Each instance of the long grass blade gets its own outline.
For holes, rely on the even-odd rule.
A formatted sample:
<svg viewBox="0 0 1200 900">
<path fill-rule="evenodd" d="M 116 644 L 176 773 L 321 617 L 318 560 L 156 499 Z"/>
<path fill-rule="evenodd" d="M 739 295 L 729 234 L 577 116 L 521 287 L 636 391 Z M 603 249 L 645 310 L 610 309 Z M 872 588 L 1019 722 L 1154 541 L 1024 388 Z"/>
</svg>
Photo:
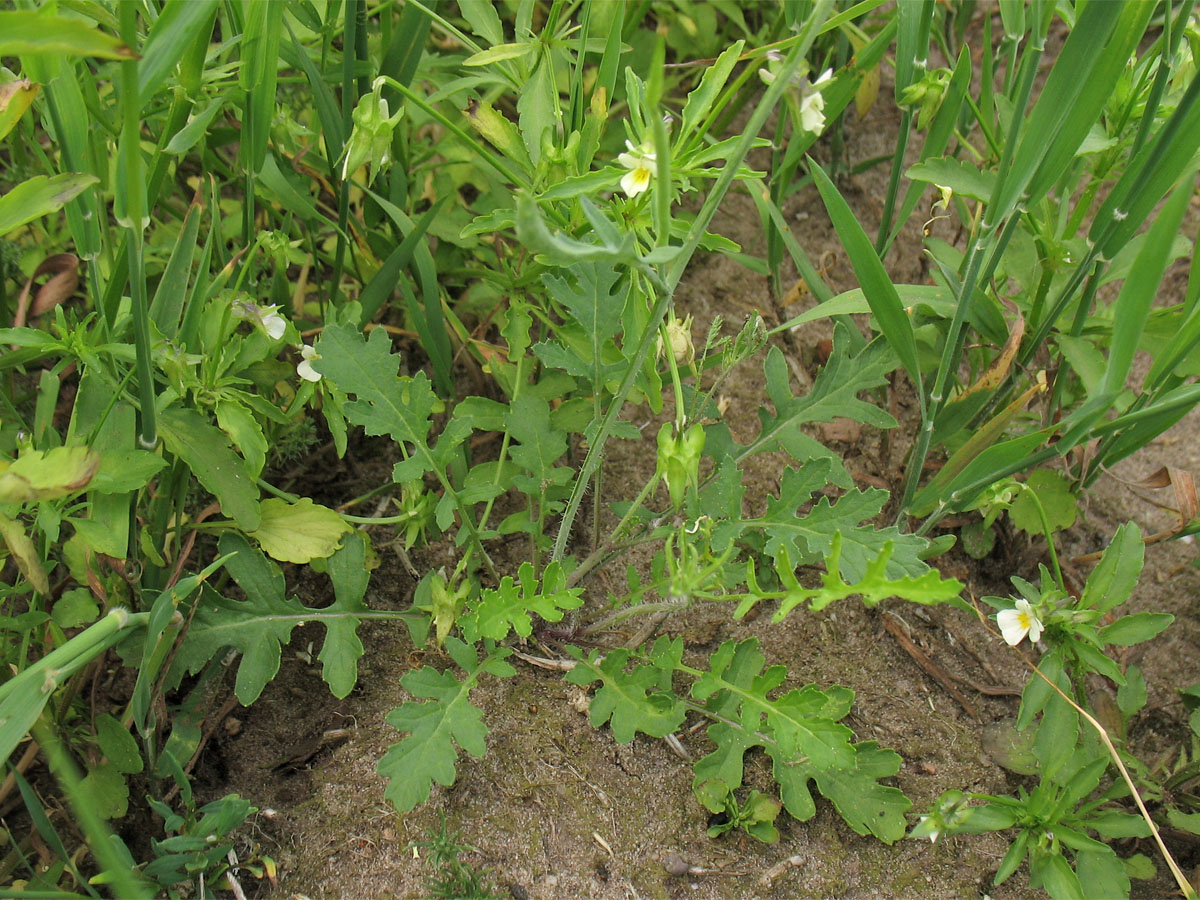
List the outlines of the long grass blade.
<svg viewBox="0 0 1200 900">
<path fill-rule="evenodd" d="M 820 166 L 810 160 L 810 171 L 836 231 L 845 248 L 881 331 L 899 358 L 923 402 L 923 394 L 920 390 L 921 378 L 914 334 L 911 321 L 902 304 L 898 293 L 869 239 L 848 205 L 829 177 Z"/>
</svg>

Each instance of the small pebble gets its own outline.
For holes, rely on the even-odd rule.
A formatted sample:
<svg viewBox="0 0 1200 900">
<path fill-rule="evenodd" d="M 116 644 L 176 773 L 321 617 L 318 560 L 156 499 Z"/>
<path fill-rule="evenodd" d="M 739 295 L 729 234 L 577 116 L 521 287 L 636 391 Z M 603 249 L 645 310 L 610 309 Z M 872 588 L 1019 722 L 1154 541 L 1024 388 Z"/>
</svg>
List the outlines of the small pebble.
<svg viewBox="0 0 1200 900">
<path fill-rule="evenodd" d="M 668 874 L 674 876 L 682 876 L 688 874 L 690 866 L 678 853 L 669 853 L 663 860 L 663 865 Z"/>
</svg>

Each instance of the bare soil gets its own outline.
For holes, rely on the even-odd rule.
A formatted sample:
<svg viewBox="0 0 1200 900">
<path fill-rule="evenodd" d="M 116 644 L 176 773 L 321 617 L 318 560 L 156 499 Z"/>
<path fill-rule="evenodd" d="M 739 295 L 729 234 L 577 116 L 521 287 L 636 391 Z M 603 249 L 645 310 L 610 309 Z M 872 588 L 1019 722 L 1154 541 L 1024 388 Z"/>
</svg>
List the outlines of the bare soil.
<svg viewBox="0 0 1200 900">
<path fill-rule="evenodd" d="M 276 898 L 419 898 L 431 868 L 413 847 L 444 821 L 476 849 L 463 859 L 490 871 L 499 896 L 545 900 L 665 898 L 1022 898 L 1044 895 L 1029 888 L 1025 868 L 997 889 L 990 880 L 1008 845 L 997 835 L 886 844 L 854 834 L 824 800 L 809 823 L 780 816 L 782 839 L 776 846 L 758 843 L 739 833 L 707 839 L 708 814 L 691 795 L 691 767 L 662 741 L 640 736 L 624 747 L 588 724 L 583 694 L 556 674 L 519 663 L 516 678 L 485 681 L 472 695 L 491 731 L 484 759 L 460 756 L 456 783 L 407 816 L 386 805 L 376 763 L 400 736 L 383 718 L 409 697 L 398 682 L 413 667 L 451 665 L 436 652 L 414 650 L 403 628 L 368 623 L 358 689 L 341 703 L 330 696 L 313 666 L 301 657 L 320 629 L 299 628 L 276 682 L 208 750 L 207 791 L 216 796 L 234 790 L 260 807 L 248 839 L 280 865 Z M 818 613 L 797 611 L 784 623 L 734 621 L 729 606 L 700 607 L 666 622 L 666 633 L 684 635 L 691 653 L 704 657 L 726 639 L 756 636 L 770 661 L 788 665 L 790 684 L 846 685 L 857 693 L 849 723 L 859 739 L 872 739 L 901 753 L 905 763 L 893 782 L 913 800 L 914 819 L 949 788 L 1008 795 L 1029 779 L 1005 770 L 988 754 L 984 729 L 1014 717 L 1027 670 L 1016 655 L 980 622 L 949 609 L 894 605 L 870 612 L 851 600 Z M 1123 660 L 1141 666 L 1149 682 L 1150 704 L 1130 729 L 1130 745 L 1151 760 L 1182 738 L 1183 711 L 1176 690 L 1200 680 L 1200 620 L 1194 547 L 1176 541 L 1147 548 L 1147 567 L 1133 605 L 1177 616 L 1167 634 Z M 752 309 L 776 321 L 813 303 L 800 292 L 786 308 L 770 296 L 765 281 L 721 256 L 699 258 L 679 292 L 681 311 L 693 313 L 698 343 L 716 314 L 736 327 Z M 1174 517 L 1114 478 L 1105 478 L 1089 497 L 1063 549 L 1065 559 L 1102 549 L 1120 523 L 1133 519 L 1149 534 L 1170 527 Z M 813 432 L 840 451 L 861 486 L 897 484 L 912 435 L 911 415 L 887 443 L 866 428 Z M 979 564 L 953 551 L 936 561 L 946 574 L 966 581 L 969 596 L 1005 592 L 1010 574 L 1036 579 L 1040 550 L 1018 533 Z M 797 237 L 836 291 L 855 287 L 854 277 L 814 190 L 795 194 L 786 210 Z M 388 479 L 387 445 L 359 442 L 346 466 L 318 458 L 312 474 L 342 501 Z M 1115 475 L 1130 482 L 1166 464 L 1195 471 L 1200 467 L 1197 419 L 1192 417 L 1118 468 Z M 755 434 L 763 389 L 760 359 L 745 364 L 727 387 L 729 425 L 743 442 Z M 615 448 L 606 488 L 609 498 L 632 497 L 654 465 L 653 438 Z M 377 609 L 407 608 L 416 582 L 396 556 L 385 550 L 366 599 Z M 851 127 L 850 156 L 855 161 L 889 152 L 897 123 L 881 105 Z M 881 165 L 840 184 L 869 233 L 878 223 L 887 174 Z M 797 392 L 816 371 L 822 329 L 815 325 L 778 342 L 792 361 Z M 747 197 L 733 196 L 717 227 L 760 255 L 758 220 Z M 917 226 L 904 234 L 888 265 L 897 281 L 927 282 Z M 747 503 L 754 508 L 777 489 L 782 459 L 762 456 L 748 473 Z M 952 678 L 970 711 L 920 668 L 895 637 L 897 628 Z M 624 580 L 623 567 L 588 580 L 586 620 Z M 444 563 L 451 549 L 442 545 L 412 555 L 421 573 Z M 332 728 L 352 735 L 340 746 L 297 753 Z M 764 759 L 748 760 L 748 783 L 765 791 L 772 787 Z M 1135 883 L 1135 897 L 1169 896 L 1175 886 L 1162 876 L 1153 883 Z M 692 757 L 707 753 L 703 731 L 678 735 Z M 1171 846 L 1189 873 L 1200 861 L 1194 843 Z M 328 593 L 327 581 L 300 584 L 310 605 Z M 673 853 L 694 868 L 687 876 L 670 875 L 664 864 Z M 1117 850 L 1157 856 L 1150 842 L 1126 841 Z M 977 686 L 1010 689 L 1010 694 L 981 693 Z M 897 400 L 904 421 L 906 396 Z"/>
</svg>

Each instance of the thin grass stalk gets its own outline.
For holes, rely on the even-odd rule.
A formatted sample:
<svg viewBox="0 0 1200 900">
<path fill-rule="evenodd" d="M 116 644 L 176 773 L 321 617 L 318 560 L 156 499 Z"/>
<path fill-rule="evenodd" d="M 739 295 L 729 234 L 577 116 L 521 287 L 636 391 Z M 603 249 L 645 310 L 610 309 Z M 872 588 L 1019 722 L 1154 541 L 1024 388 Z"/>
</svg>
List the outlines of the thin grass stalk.
<svg viewBox="0 0 1200 900">
<path fill-rule="evenodd" d="M 125 184 L 120 186 L 124 200 L 125 228 L 128 247 L 128 270 L 136 357 L 137 387 L 140 403 L 140 427 L 139 442 L 144 449 L 153 449 L 157 443 L 155 394 L 151 356 L 148 307 L 143 262 L 143 223 L 147 217 L 145 187 L 140 146 L 140 109 L 138 85 L 138 61 L 133 59 L 121 62 L 121 86 L 122 126 L 121 147 Z M 138 3 L 134 0 L 121 0 L 120 21 L 122 39 L 131 47 L 136 46 Z"/>
<path fill-rule="evenodd" d="M 343 46 L 341 92 L 341 104 L 343 131 L 348 141 L 353 129 L 353 110 L 357 97 L 354 73 L 357 47 L 356 37 L 358 17 L 356 6 L 362 0 L 344 0 L 343 15 Z M 349 215 L 350 173 L 346 173 L 346 177 L 339 180 L 338 203 L 338 234 L 328 297 L 335 306 L 341 293 L 341 282 L 347 249 L 347 230 Z"/>
</svg>

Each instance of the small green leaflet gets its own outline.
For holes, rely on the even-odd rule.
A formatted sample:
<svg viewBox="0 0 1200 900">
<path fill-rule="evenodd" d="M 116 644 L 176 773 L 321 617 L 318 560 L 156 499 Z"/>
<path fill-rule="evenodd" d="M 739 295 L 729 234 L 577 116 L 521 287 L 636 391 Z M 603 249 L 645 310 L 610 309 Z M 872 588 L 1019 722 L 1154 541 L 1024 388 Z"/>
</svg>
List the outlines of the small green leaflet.
<svg viewBox="0 0 1200 900">
<path fill-rule="evenodd" d="M 913 804 L 899 789 L 879 783 L 879 779 L 893 776 L 899 771 L 902 761 L 900 756 L 893 751 L 879 748 L 874 740 L 851 745 L 855 756 L 853 766 L 818 770 L 810 764 L 792 764 L 769 746 L 766 751 L 773 761 L 773 774 L 780 786 L 785 807 L 792 816 L 801 821 L 809 819 L 815 812 L 815 805 L 808 786 L 809 779 L 815 780 L 820 793 L 832 802 L 845 821 L 860 835 L 872 834 L 889 845 L 903 837 L 907 827 L 905 813 Z"/>
<path fill-rule="evenodd" d="M 282 644 L 289 642 L 293 628 L 303 622 L 320 621 L 326 625 L 326 638 L 319 657 L 323 664 L 322 676 L 336 696 L 345 697 L 357 681 L 356 664 L 364 649 L 355 632 L 359 622 L 353 613 L 367 611 L 357 587 L 365 591 L 365 576 L 358 582 L 344 571 L 352 569 L 355 554 L 362 560 L 363 546 L 348 536 L 345 548 L 329 560 L 337 597 L 333 605 L 320 609 L 307 608 L 296 598 L 285 598 L 285 582 L 278 566 L 249 544 L 243 535 L 227 531 L 220 539 L 220 552 L 237 554 L 224 563 L 248 598 L 242 601 L 222 597 L 206 584 L 197 602 L 197 608 L 186 637 L 175 658 L 167 684 L 178 684 L 184 672 L 196 673 L 219 651 L 231 647 L 242 652 L 235 683 L 235 693 L 242 705 L 250 705 L 279 671 Z"/>
<path fill-rule="evenodd" d="M 785 469 L 778 498 L 769 498 L 766 515 L 758 518 L 724 522 L 715 530 L 714 549 L 748 529 L 760 529 L 767 538 L 765 550 L 781 569 L 794 565 L 811 565 L 831 555 L 835 536 L 840 535 L 840 571 L 853 582 L 861 582 L 888 544 L 893 550 L 885 565 L 886 576 L 891 579 L 918 578 L 930 570 L 921 557 L 929 543 L 917 535 L 902 533 L 895 527 L 881 528 L 859 524 L 878 515 L 887 499 L 887 493 L 879 490 L 851 490 L 832 503 L 823 496 L 808 513 L 798 514 L 797 510 L 811 500 L 815 491 L 824 486 L 829 472 L 829 463 L 822 459 L 813 461 L 800 470 Z"/>
<path fill-rule="evenodd" d="M 790 759 L 802 756 L 819 768 L 853 765 L 853 754 L 849 746 L 850 730 L 837 721 L 849 712 L 854 692 L 837 686 L 824 693 L 812 685 L 788 692 L 773 701 L 767 696 L 785 680 L 786 668 L 780 665 L 763 668 L 765 659 L 755 638 L 737 643 L 728 640 L 710 657 L 710 668 L 692 686 L 692 697 L 705 702 L 708 711 L 738 722 L 749 733 L 762 733 Z"/>
<path fill-rule="evenodd" d="M 566 580 L 559 563 L 554 562 L 547 567 L 540 587 L 532 564 L 527 561 L 520 566 L 518 573 L 519 584 L 508 575 L 503 578 L 498 589 L 483 589 L 480 599 L 469 605 L 471 610 L 457 621 L 467 641 L 473 643 L 484 637 L 500 642 L 514 630 L 520 637 L 528 637 L 532 631 L 531 612 L 550 622 L 561 621 L 565 610 L 577 608 L 582 605 L 582 588 L 565 589 Z"/>
<path fill-rule="evenodd" d="M 632 653 L 623 647 L 600 658 L 595 650 L 587 657 L 574 647 L 566 647 L 567 651 L 578 660 L 578 664 L 564 677 L 567 682 L 583 686 L 599 680 L 602 684 L 592 699 L 589 712 L 591 725 L 597 728 L 610 721 L 614 738 L 621 744 L 630 743 L 637 731 L 656 737 L 663 737 L 675 731 L 682 723 L 686 714 L 686 707 L 671 691 L 671 670 L 660 670 L 653 665 L 636 664 L 631 671 L 625 671 Z"/>
<path fill-rule="evenodd" d="M 835 329 L 831 356 L 815 380 L 810 392 L 805 397 L 793 397 L 791 390 L 789 368 L 781 351 L 774 347 L 770 349 L 764 366 L 767 393 L 775 409 L 774 415 L 763 408 L 759 412 L 763 427 L 759 437 L 738 454 L 739 460 L 755 453 L 773 449 L 777 444 L 798 460 L 808 459 L 811 454 L 807 451 L 813 440 L 802 432 L 801 425 L 816 422 L 828 422 L 844 417 L 880 428 L 894 428 L 897 422 L 887 413 L 874 404 L 858 399 L 858 393 L 884 384 L 888 375 L 896 366 L 895 355 L 884 341 L 877 339 L 853 357 L 849 351 L 850 335 L 845 325 L 838 324 Z"/>
<path fill-rule="evenodd" d="M 427 444 L 432 426 L 432 416 L 440 405 L 424 372 L 411 377 L 399 375 L 400 356 L 390 353 L 390 340 L 383 329 L 374 329 L 366 342 L 356 328 L 345 324 L 325 327 L 317 347 L 320 357 L 314 364 L 315 369 L 332 380 L 339 389 L 356 398 L 345 405 L 346 418 L 352 423 L 361 426 L 368 435 L 388 435 L 408 448 L 409 456 L 394 466 L 393 477 L 398 484 L 418 480 L 428 470 L 442 476 L 455 448 L 469 433 L 470 427 L 453 419 L 433 449 Z M 442 520 L 439 509 L 439 527 L 448 527 L 451 522 Z"/>
<path fill-rule="evenodd" d="M 949 603 L 971 613 L 971 607 L 958 598 L 964 586 L 955 579 L 943 579 L 934 568 L 917 577 L 889 578 L 886 570 L 894 549 L 890 541 L 885 544 L 878 557 L 869 564 L 862 580 L 855 584 L 849 584 L 842 578 L 840 562 L 842 537 L 840 532 L 835 534 L 825 563 L 826 571 L 818 588 L 806 588 L 797 581 L 786 549 L 780 551 L 778 573 L 783 586 L 787 591 L 772 621 L 780 622 L 795 608 L 807 602 L 812 610 L 818 611 L 835 602 L 858 594 L 866 606 L 873 606 L 892 596 L 927 605 Z M 741 619 L 760 599 L 752 596 L 738 606 L 734 616 Z M 751 581 L 750 594 L 760 593 L 757 584 Z"/>
<path fill-rule="evenodd" d="M 839 722 L 849 711 L 855 694 L 847 688 L 835 686 L 823 691 L 812 685 L 789 691 L 774 699 L 767 696 L 782 683 L 786 673 L 781 665 L 763 669 L 765 659 L 755 639 L 739 642 L 727 641 L 710 657 L 710 669 L 693 684 L 692 695 L 705 703 L 706 711 L 721 718 L 706 730 L 717 749 L 694 764 L 694 788 L 715 777 L 736 790 L 742 783 L 744 752 L 760 745 L 773 760 L 773 772 L 788 812 L 800 821 L 810 819 L 817 809 L 807 783 L 814 779 L 821 794 L 830 799 L 848 824 L 859 834 L 870 833 L 889 843 L 903 837 L 906 827 L 904 814 L 912 805 L 900 790 L 877 782 L 896 774 L 902 761 L 895 752 L 878 748 L 875 742 L 850 743 L 851 731 Z"/>
<path fill-rule="evenodd" d="M 400 678 L 402 686 L 421 701 L 408 701 L 387 715 L 387 722 L 409 735 L 390 748 L 377 765 L 377 772 L 390 780 L 384 794 L 400 812 L 407 812 L 428 799 L 434 781 L 444 786 L 453 785 L 456 776 L 457 746 L 476 758 L 484 756 L 488 730 L 482 721 L 481 711 L 470 703 L 469 695 L 482 673 L 509 678 L 516 672 L 504 659 L 512 652 L 505 648 L 494 649 L 480 661 L 475 649 L 451 636 L 446 639 L 446 649 L 466 675 L 460 682 L 449 672 L 442 673 L 427 665 Z"/>
</svg>

